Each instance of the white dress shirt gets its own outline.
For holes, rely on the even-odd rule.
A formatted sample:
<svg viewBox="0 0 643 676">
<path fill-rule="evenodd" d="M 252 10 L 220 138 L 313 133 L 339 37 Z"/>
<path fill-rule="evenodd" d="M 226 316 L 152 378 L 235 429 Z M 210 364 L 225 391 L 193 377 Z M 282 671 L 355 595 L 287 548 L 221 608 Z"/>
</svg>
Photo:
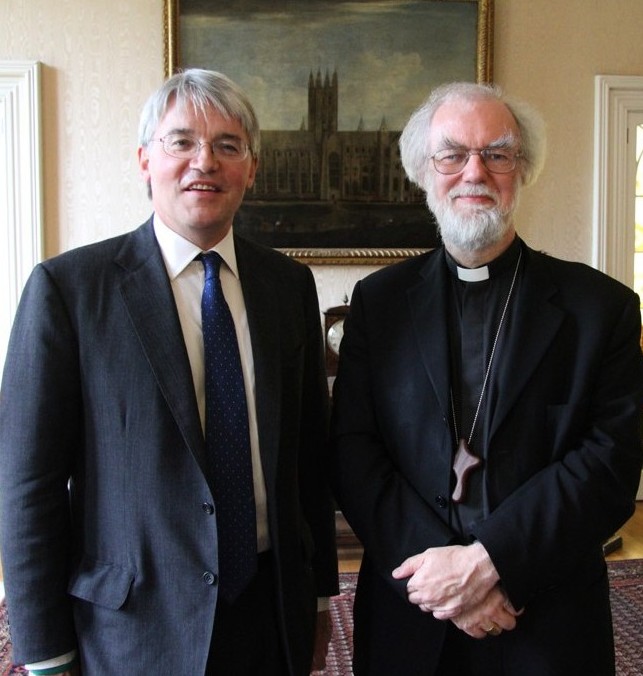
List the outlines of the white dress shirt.
<svg viewBox="0 0 643 676">
<path fill-rule="evenodd" d="M 154 231 L 160 246 L 172 288 L 189 357 L 203 431 L 205 423 L 204 354 L 201 319 L 201 298 L 204 285 L 204 265 L 194 259 L 202 252 L 199 248 L 170 229 L 154 213 Z M 232 229 L 213 249 L 222 257 L 225 264 L 221 266 L 220 275 L 223 292 L 232 314 L 239 347 L 247 402 L 257 522 L 258 553 L 270 549 L 267 514 L 265 482 L 260 457 L 255 398 L 254 364 L 246 310 L 237 266 Z M 321 596 L 318 600 L 318 610 L 329 610 L 329 599 Z"/>
<path fill-rule="evenodd" d="M 201 319 L 201 298 L 204 285 L 204 265 L 194 258 L 203 252 L 199 247 L 182 237 L 162 223 L 159 216 L 154 214 L 154 231 L 161 250 L 173 292 L 190 363 L 201 423 L 204 431 L 205 423 L 204 352 Z M 266 496 L 265 484 L 261 462 L 256 414 L 254 366 L 250 335 L 244 299 L 238 272 L 232 230 L 213 248 L 222 258 L 225 264 L 221 266 L 220 275 L 223 292 L 233 318 L 240 354 L 247 403 L 257 523 L 258 553 L 270 549 L 267 519 Z"/>
</svg>

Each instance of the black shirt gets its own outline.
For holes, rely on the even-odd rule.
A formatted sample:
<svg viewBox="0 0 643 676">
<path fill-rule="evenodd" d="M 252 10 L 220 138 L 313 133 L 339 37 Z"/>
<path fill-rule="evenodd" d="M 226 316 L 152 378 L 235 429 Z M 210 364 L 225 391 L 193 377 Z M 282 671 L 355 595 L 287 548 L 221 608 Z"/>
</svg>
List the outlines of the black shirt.
<svg viewBox="0 0 643 676">
<path fill-rule="evenodd" d="M 489 510 L 485 481 L 489 465 L 489 451 L 486 433 L 493 404 L 489 399 L 490 384 L 494 376 L 494 367 L 503 357 L 503 345 L 510 330 L 513 311 L 518 298 L 522 244 L 517 236 L 508 249 L 486 266 L 470 271 L 459 267 L 455 260 L 445 251 L 447 266 L 450 272 L 452 301 L 449 305 L 448 317 L 451 352 L 452 421 L 455 454 L 460 439 L 465 439 L 471 451 L 482 460 L 482 464 L 468 476 L 464 498 L 458 505 L 454 502 L 451 516 L 452 526 L 466 537 L 468 530 L 467 525 L 487 515 Z M 462 276 L 474 281 L 462 281 Z"/>
</svg>

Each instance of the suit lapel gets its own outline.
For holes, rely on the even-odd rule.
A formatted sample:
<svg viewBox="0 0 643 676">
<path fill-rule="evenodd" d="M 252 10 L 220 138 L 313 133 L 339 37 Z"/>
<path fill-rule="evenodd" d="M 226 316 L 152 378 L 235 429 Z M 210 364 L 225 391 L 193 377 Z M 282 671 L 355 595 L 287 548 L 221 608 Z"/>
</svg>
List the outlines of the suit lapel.
<svg viewBox="0 0 643 676">
<path fill-rule="evenodd" d="M 425 265 L 420 272 L 421 281 L 409 289 L 407 295 L 421 361 L 429 377 L 442 410 L 443 416 L 450 420 L 450 363 L 449 358 L 450 352 L 447 320 L 447 280 L 443 258 L 444 253 L 440 250 L 429 256 Z"/>
<path fill-rule="evenodd" d="M 509 339 L 495 357 L 496 362 L 495 375 L 491 380 L 490 397 L 497 402 L 490 425 L 490 438 L 512 409 L 514 403 L 525 387 L 553 340 L 564 318 L 564 313 L 550 301 L 557 291 L 557 287 L 546 272 L 541 256 L 525 247 L 526 255 L 525 268 L 513 312 L 515 318 L 512 324 Z"/>
<path fill-rule="evenodd" d="M 144 352 L 163 395 L 186 443 L 206 475 L 205 449 L 188 356 L 169 280 L 150 220 L 127 238 L 115 261 L 124 271 L 121 293 L 129 315 Z"/>
<path fill-rule="evenodd" d="M 521 393 L 549 347 L 563 320 L 565 314 L 550 301 L 558 289 L 547 273 L 540 256 L 525 246 L 526 258 L 525 267 L 512 323 L 510 339 L 496 356 L 495 376 L 491 379 L 489 396 L 497 403 L 490 424 L 490 436 L 495 432 L 511 410 L 516 399 Z M 438 399 L 443 415 L 450 419 L 450 350 L 447 319 L 448 289 L 448 279 L 443 258 L 444 254 L 441 250 L 431 255 L 420 272 L 421 282 L 409 288 L 407 294 L 420 357 Z"/>
</svg>

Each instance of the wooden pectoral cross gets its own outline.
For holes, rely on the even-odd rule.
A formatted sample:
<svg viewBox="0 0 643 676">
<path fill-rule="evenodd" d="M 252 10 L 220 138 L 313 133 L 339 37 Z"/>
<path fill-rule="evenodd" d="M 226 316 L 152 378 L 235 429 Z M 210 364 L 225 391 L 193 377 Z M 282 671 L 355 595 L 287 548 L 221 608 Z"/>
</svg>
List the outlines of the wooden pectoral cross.
<svg viewBox="0 0 643 676">
<path fill-rule="evenodd" d="M 454 460 L 453 469 L 456 476 L 456 484 L 452 494 L 452 500 L 457 504 L 463 502 L 466 497 L 468 478 L 471 472 L 481 465 L 481 459 L 471 452 L 465 439 L 460 439 L 457 451 Z"/>
</svg>

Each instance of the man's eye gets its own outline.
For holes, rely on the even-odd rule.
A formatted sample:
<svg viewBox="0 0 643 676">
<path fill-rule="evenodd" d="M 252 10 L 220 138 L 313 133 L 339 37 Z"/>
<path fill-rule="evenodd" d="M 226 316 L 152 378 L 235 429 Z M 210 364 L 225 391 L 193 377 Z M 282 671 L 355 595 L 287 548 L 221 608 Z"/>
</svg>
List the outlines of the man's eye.
<svg viewBox="0 0 643 676">
<path fill-rule="evenodd" d="M 171 148 L 179 150 L 189 150 L 195 146 L 195 141 L 188 137 L 173 137 L 169 139 Z"/>
<path fill-rule="evenodd" d="M 236 155 L 241 153 L 240 145 L 235 143 L 231 141 L 222 141 L 218 143 L 217 142 L 216 146 L 220 152 L 226 155 Z"/>
<path fill-rule="evenodd" d="M 467 154 L 460 152 L 452 152 L 442 156 L 439 161 L 450 163 L 459 163 L 465 160 Z"/>
<path fill-rule="evenodd" d="M 508 154 L 504 152 L 492 151 L 487 151 L 485 154 L 486 159 L 493 161 L 506 161 L 510 159 Z"/>
</svg>

